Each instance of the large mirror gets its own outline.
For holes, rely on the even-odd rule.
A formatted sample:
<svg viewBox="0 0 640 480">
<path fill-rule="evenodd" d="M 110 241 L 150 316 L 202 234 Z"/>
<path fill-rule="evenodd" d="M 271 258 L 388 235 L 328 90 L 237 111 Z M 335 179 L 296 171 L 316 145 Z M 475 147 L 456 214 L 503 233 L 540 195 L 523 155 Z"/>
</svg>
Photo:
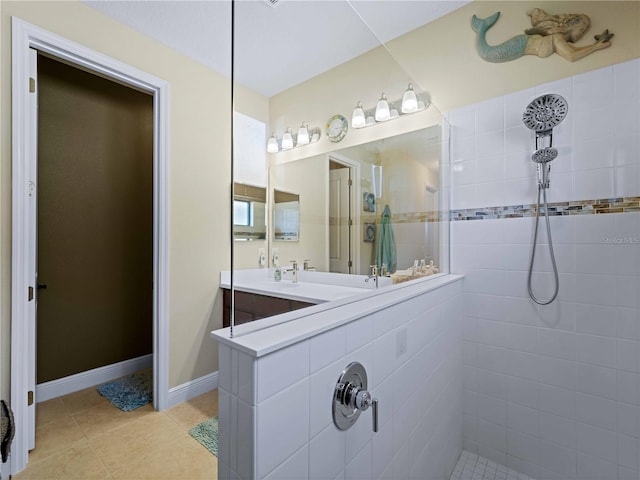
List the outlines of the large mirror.
<svg viewBox="0 0 640 480">
<path fill-rule="evenodd" d="M 274 189 L 294 190 L 304 192 L 304 198 L 299 202 L 300 240 L 283 251 L 287 259 L 306 259 L 316 271 L 349 274 L 370 274 L 372 264 L 376 265 L 380 274 L 397 275 L 395 280 L 405 279 L 414 266 L 440 266 L 439 215 L 441 129 L 438 125 L 290 162 L 272 165 L 270 169 L 270 183 Z M 278 218 L 278 201 L 274 205 L 274 219 Z M 391 231 L 391 235 L 384 236 L 385 227 Z M 420 276 L 419 268 L 414 277 Z"/>
</svg>

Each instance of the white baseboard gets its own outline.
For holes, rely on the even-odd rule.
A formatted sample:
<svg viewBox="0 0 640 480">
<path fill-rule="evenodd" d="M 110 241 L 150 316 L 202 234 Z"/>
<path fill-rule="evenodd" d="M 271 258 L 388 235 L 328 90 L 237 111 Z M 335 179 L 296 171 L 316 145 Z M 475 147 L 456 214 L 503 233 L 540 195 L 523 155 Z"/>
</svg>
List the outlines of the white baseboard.
<svg viewBox="0 0 640 480">
<path fill-rule="evenodd" d="M 105 366 L 94 369 L 40 384 L 36 385 L 36 402 L 42 402 L 97 385 L 104 383 L 117 378 L 132 374 L 140 370 L 153 367 L 153 354 L 143 356 L 110 365 Z"/>
<path fill-rule="evenodd" d="M 168 402 L 168 408 L 169 408 L 215 389 L 218 387 L 218 371 L 216 371 L 211 373 L 190 381 L 178 386 L 169 389 Z"/>
</svg>

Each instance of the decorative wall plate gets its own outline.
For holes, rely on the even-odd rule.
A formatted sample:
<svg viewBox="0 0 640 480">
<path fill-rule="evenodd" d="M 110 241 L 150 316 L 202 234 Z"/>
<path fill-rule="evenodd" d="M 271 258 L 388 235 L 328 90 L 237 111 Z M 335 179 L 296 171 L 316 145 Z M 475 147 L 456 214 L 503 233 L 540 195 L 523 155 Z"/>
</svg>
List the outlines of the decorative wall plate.
<svg viewBox="0 0 640 480">
<path fill-rule="evenodd" d="M 340 115 L 335 115 L 329 119 L 326 125 L 326 135 L 330 141 L 336 143 L 341 141 L 345 136 L 347 132 L 348 128 L 348 124 L 347 120 L 344 116 Z"/>
<path fill-rule="evenodd" d="M 373 223 L 364 223 L 364 242 L 372 243 L 375 242 L 376 230 L 376 225 Z"/>
</svg>

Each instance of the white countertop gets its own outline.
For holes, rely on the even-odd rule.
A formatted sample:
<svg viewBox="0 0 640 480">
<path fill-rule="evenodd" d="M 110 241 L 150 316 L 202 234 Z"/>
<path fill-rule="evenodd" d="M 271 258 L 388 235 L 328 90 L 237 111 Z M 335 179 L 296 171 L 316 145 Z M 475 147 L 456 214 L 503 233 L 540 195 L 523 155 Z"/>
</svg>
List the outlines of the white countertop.
<svg viewBox="0 0 640 480">
<path fill-rule="evenodd" d="M 397 303 L 462 279 L 462 275 L 438 274 L 410 282 L 402 283 L 377 290 L 355 289 L 361 291 L 360 294 L 327 303 L 306 308 L 247 323 L 234 327 L 234 337 L 230 338 L 230 327 L 212 331 L 210 336 L 215 340 L 255 357 L 259 357 L 319 334 L 392 304 Z"/>
<path fill-rule="evenodd" d="M 292 282 L 290 272 L 280 281 L 276 282 L 273 278 L 273 271 L 268 269 L 234 270 L 234 290 L 317 304 L 346 298 L 367 292 L 375 288 L 374 280 L 364 281 L 368 277 L 361 275 L 351 275 L 320 272 L 298 271 L 298 282 Z M 221 279 L 220 284 L 221 288 L 231 288 L 230 271 L 221 272 Z M 390 284 L 390 279 L 379 278 L 380 286 Z"/>
</svg>

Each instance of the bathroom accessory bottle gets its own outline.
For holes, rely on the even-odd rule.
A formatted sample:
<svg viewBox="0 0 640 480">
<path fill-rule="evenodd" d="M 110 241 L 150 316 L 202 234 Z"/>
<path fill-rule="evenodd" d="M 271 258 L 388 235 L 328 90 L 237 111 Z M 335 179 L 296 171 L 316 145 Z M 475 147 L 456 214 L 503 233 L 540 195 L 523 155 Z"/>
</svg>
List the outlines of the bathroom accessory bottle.
<svg viewBox="0 0 640 480">
<path fill-rule="evenodd" d="M 274 281 L 279 282 L 281 281 L 282 277 L 282 272 L 280 268 L 278 267 L 277 267 L 274 272 Z"/>
</svg>

